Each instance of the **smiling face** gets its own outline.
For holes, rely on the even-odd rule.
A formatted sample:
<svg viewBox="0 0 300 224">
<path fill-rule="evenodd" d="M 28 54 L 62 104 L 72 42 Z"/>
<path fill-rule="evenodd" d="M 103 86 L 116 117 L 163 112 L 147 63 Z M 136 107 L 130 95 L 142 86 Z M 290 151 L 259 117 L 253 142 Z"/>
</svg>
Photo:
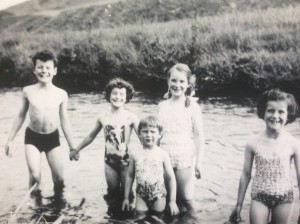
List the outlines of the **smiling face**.
<svg viewBox="0 0 300 224">
<path fill-rule="evenodd" d="M 287 102 L 285 101 L 268 101 L 264 117 L 267 127 L 270 130 L 279 131 L 284 127 L 287 122 L 288 111 L 287 110 Z"/>
<path fill-rule="evenodd" d="M 110 96 L 110 101 L 111 105 L 117 108 L 121 107 L 122 105 L 123 107 L 126 102 L 126 89 L 124 88 L 118 88 L 116 87 L 112 89 Z"/>
<path fill-rule="evenodd" d="M 161 137 L 161 135 L 157 127 L 147 126 L 143 126 L 145 127 L 142 127 L 139 133 L 139 137 L 144 148 L 151 149 L 157 145 L 158 141 Z"/>
<path fill-rule="evenodd" d="M 34 73 L 36 76 L 39 82 L 45 84 L 51 82 L 52 82 L 53 77 L 57 74 L 57 68 L 52 60 L 49 60 L 45 62 L 38 59 L 37 58 L 36 63 L 34 69 Z"/>
<path fill-rule="evenodd" d="M 187 75 L 184 73 L 177 70 L 172 71 L 172 72 L 168 81 L 169 90 L 173 98 L 174 97 L 179 97 L 185 95 L 185 91 L 186 92 L 189 85 Z"/>
</svg>

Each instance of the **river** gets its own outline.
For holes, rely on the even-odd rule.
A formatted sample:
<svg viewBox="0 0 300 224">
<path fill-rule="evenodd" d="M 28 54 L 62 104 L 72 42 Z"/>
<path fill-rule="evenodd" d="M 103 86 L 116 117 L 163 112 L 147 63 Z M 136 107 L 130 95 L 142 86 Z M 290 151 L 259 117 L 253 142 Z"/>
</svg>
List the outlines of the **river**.
<svg viewBox="0 0 300 224">
<path fill-rule="evenodd" d="M 211 97 L 199 100 L 203 112 L 205 137 L 206 141 L 204 165 L 204 174 L 201 180 L 197 180 L 195 194 L 198 222 L 204 224 L 214 224 L 226 222 L 236 202 L 239 179 L 243 164 L 243 152 L 245 144 L 252 135 L 256 134 L 264 129 L 264 122 L 255 115 L 255 101 L 250 98 L 239 98 Z M 81 152 L 79 162 L 69 162 L 67 142 L 60 130 L 62 149 L 65 159 L 64 169 L 66 188 L 65 197 L 71 206 L 77 206 L 84 197 L 85 202 L 79 211 L 70 210 L 63 220 L 72 220 L 79 223 L 113 223 L 106 214 L 107 207 L 102 197 L 106 192 L 106 184 L 104 176 L 104 165 L 103 160 L 104 154 L 103 133 L 100 132 L 94 142 Z M 25 196 L 28 190 L 28 172 L 24 152 L 24 133 L 26 125 L 24 124 L 15 139 L 11 158 L 5 156 L 4 147 L 13 121 L 16 115 L 20 100 L 21 93 L 20 89 L 7 89 L 0 92 L 0 142 L 2 152 L 0 154 L 0 224 L 9 218 L 9 214 L 15 210 Z M 70 94 L 68 110 L 73 129 L 73 135 L 77 144 L 86 136 L 93 127 L 97 117 L 110 107 L 105 100 L 104 95 L 95 93 Z M 125 105 L 127 109 L 141 117 L 155 113 L 160 99 L 145 93 L 137 93 L 133 100 Z M 42 179 L 41 190 L 45 199 L 53 194 L 50 170 L 43 154 L 42 165 Z M 246 195 L 242 212 L 243 223 L 249 223 L 250 186 Z M 300 118 L 294 123 L 286 127 L 295 137 L 300 138 Z M 297 199 L 294 206 L 292 223 L 296 223 L 299 208 Z M 21 219 L 27 215 L 21 214 L 29 211 L 24 207 L 17 216 L 19 221 L 30 222 Z M 130 147 L 135 147 L 139 144 L 136 136 L 133 132 Z M 295 177 L 294 179 L 295 198 L 299 195 Z M 296 174 L 293 168 L 293 177 Z M 42 224 L 43 219 L 39 219 Z"/>
</svg>

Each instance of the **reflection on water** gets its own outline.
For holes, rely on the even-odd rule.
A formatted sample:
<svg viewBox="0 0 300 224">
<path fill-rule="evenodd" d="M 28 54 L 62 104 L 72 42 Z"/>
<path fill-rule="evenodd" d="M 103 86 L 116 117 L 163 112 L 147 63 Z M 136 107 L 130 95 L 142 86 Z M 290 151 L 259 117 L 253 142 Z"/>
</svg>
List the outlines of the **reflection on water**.
<svg viewBox="0 0 300 224">
<path fill-rule="evenodd" d="M 224 223 L 228 218 L 236 202 L 238 183 L 243 164 L 243 152 L 245 144 L 251 136 L 263 130 L 264 122 L 256 117 L 255 100 L 248 98 L 235 98 L 211 97 L 200 100 L 203 113 L 206 144 L 204 164 L 204 174 L 201 180 L 195 182 L 196 219 L 189 219 L 191 223 Z M 106 184 L 104 176 L 104 141 L 102 131 L 94 141 L 80 153 L 80 160 L 76 162 L 69 161 L 67 144 L 60 129 L 63 157 L 64 155 L 65 195 L 68 204 L 60 210 L 56 210 L 52 203 L 53 189 L 51 174 L 44 155 L 42 161 L 42 180 L 41 187 L 43 199 L 43 206 L 33 210 L 26 202 L 16 219 L 21 222 L 44 223 L 61 219 L 59 223 L 133 223 L 132 218 L 122 221 L 114 219 L 107 215 L 107 206 L 103 197 L 106 193 Z M 11 211 L 15 211 L 28 191 L 28 173 L 24 153 L 24 131 L 27 120 L 14 140 L 13 158 L 4 157 L 4 152 L 0 154 L 0 223 L 4 223 L 10 216 Z M 106 112 L 109 106 L 102 94 L 94 93 L 74 94 L 70 96 L 68 109 L 76 145 L 84 138 L 94 126 L 97 118 Z M 0 142 L 3 149 L 20 101 L 21 94 L 19 89 L 0 91 Z M 126 105 L 127 109 L 141 117 L 151 114 L 156 114 L 157 104 L 161 99 L 144 93 L 137 93 L 133 100 Z M 248 224 L 250 198 L 250 194 L 248 189 L 242 212 L 242 217 Z M 286 127 L 295 136 L 300 137 L 299 119 L 294 123 Z M 133 133 L 129 147 L 133 150 L 139 148 L 137 136 Z M 295 204 L 293 220 L 296 220 L 298 206 Z M 168 222 L 183 223 L 184 216 L 179 219 Z M 296 180 L 294 184 L 296 199 L 298 194 Z"/>
</svg>

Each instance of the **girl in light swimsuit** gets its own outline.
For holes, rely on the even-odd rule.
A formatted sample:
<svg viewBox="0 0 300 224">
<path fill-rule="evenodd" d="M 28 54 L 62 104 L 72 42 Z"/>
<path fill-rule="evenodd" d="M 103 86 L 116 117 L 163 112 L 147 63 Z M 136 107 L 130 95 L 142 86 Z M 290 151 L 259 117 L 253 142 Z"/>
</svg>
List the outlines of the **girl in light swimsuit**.
<svg viewBox="0 0 300 224">
<path fill-rule="evenodd" d="M 177 201 L 181 207 L 182 211 L 187 210 L 190 214 L 194 213 L 194 175 L 198 179 L 200 179 L 202 174 L 202 166 L 204 147 L 204 141 L 202 114 L 200 106 L 192 97 L 195 87 L 196 78 L 191 72 L 187 65 L 179 63 L 173 66 L 168 72 L 168 91 L 165 97 L 166 99 L 158 105 L 158 117 L 164 128 L 162 138 L 159 146 L 169 154 L 175 174 L 177 185 Z"/>
<path fill-rule="evenodd" d="M 138 219 L 144 218 L 146 213 L 150 212 L 154 215 L 159 215 L 166 209 L 166 199 L 167 193 L 164 182 L 164 175 L 167 182 L 169 199 L 168 208 L 171 215 L 175 215 L 179 212 L 175 201 L 176 199 L 176 182 L 174 174 L 168 154 L 157 146 L 158 142 L 161 137 L 162 127 L 155 116 L 148 116 L 140 121 L 138 128 L 139 137 L 143 146 L 143 150 L 135 150 L 137 151 L 130 156 L 130 163 L 126 178 L 125 190 L 125 194 L 122 209 L 127 211 L 129 208 L 129 197 L 135 177 L 136 179 L 136 210 Z"/>
<path fill-rule="evenodd" d="M 257 113 L 259 118 L 263 119 L 266 125 L 265 131 L 252 140 L 246 145 L 245 154 L 244 166 L 239 185 L 237 204 L 230 217 L 230 221 L 236 223 L 241 221 L 240 214 L 246 191 L 251 178 L 252 164 L 255 159 L 256 171 L 253 180 L 251 195 L 250 216 L 250 224 L 267 224 L 270 213 L 273 224 L 285 224 L 290 223 L 291 214 L 293 210 L 293 188 L 291 174 L 291 164 L 293 159 L 296 168 L 299 190 L 300 192 L 300 142 L 285 130 L 285 125 L 293 122 L 296 118 L 297 105 L 294 97 L 290 94 L 281 91 L 277 89 L 273 89 L 268 91 L 264 92 L 257 105 Z"/>
<path fill-rule="evenodd" d="M 108 83 L 105 90 L 105 98 L 110 104 L 110 109 L 105 112 L 103 116 L 99 116 L 94 127 L 91 131 L 74 150 L 70 151 L 70 160 L 78 160 L 80 151 L 94 140 L 99 132 L 103 129 L 104 131 L 105 147 L 105 176 L 108 187 L 107 189 L 107 193 L 104 197 L 108 204 L 109 208 L 108 214 L 113 215 L 118 215 L 121 211 L 121 203 L 123 199 L 125 178 L 129 163 L 129 156 L 128 145 L 133 128 L 136 132 L 138 124 L 138 119 L 136 115 L 128 111 L 124 107 L 125 103 L 129 102 L 133 96 L 134 92 L 133 86 L 124 80 L 119 78 L 115 78 Z M 133 197 L 131 201 L 133 204 Z"/>
</svg>

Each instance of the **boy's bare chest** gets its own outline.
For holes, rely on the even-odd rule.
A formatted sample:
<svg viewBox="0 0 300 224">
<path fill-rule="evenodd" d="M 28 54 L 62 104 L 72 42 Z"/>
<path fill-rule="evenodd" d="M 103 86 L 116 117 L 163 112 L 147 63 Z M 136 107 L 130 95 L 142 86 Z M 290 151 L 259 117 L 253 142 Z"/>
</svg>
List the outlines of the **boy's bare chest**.
<svg viewBox="0 0 300 224">
<path fill-rule="evenodd" d="M 52 110 L 58 108 L 61 103 L 61 101 L 60 96 L 51 95 L 47 94 L 41 94 L 37 95 L 29 95 L 28 98 L 29 103 L 30 107 L 38 110 L 47 109 Z"/>
</svg>

